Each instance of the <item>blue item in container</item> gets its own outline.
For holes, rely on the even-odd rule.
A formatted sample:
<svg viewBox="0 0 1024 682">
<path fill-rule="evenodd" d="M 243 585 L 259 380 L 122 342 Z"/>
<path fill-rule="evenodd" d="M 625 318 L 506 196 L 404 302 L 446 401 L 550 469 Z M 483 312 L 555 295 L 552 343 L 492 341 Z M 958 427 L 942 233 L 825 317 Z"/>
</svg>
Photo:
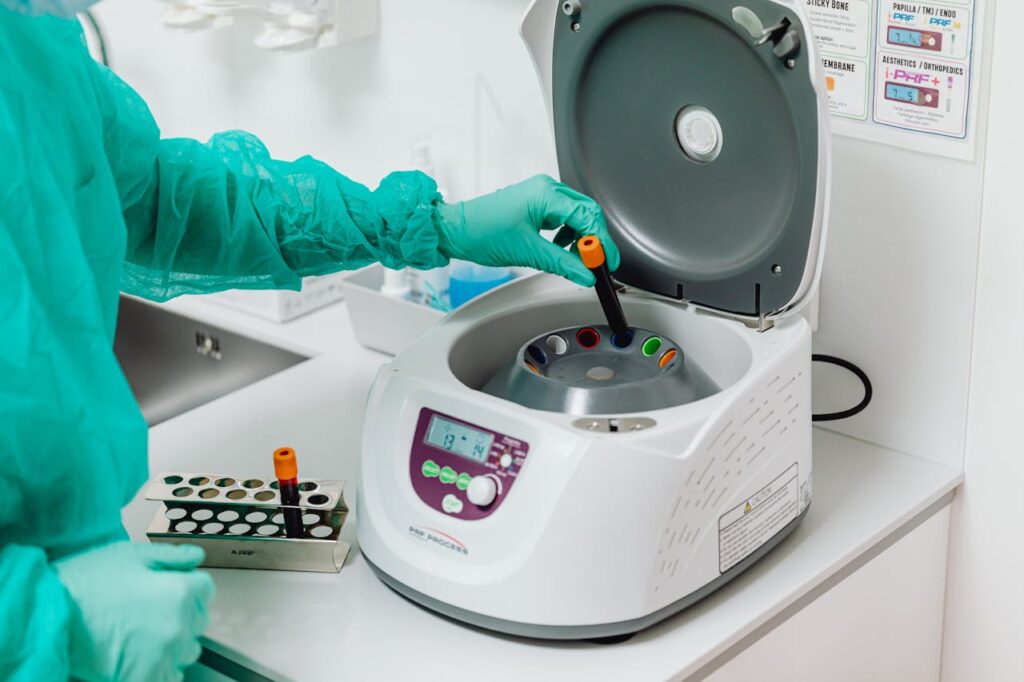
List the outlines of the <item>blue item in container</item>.
<svg viewBox="0 0 1024 682">
<path fill-rule="evenodd" d="M 451 305 L 453 309 L 486 292 L 510 281 L 515 277 L 508 267 L 492 267 L 482 266 L 470 263 L 455 263 L 451 269 L 449 291 Z"/>
</svg>

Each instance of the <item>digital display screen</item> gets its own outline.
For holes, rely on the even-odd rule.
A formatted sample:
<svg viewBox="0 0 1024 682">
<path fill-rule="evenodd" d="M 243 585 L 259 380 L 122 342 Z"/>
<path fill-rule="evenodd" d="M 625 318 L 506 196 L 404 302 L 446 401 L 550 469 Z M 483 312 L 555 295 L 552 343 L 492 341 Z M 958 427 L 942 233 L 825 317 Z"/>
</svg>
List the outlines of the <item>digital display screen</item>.
<svg viewBox="0 0 1024 682">
<path fill-rule="evenodd" d="M 892 100 L 905 102 L 915 104 L 919 103 L 920 91 L 916 88 L 886 83 L 886 98 Z"/>
<path fill-rule="evenodd" d="M 427 431 L 426 440 L 428 444 L 454 454 L 482 463 L 486 462 L 495 436 L 488 432 L 481 431 L 434 415 Z"/>
<path fill-rule="evenodd" d="M 914 47 L 922 47 L 922 35 L 920 32 L 890 27 L 888 33 L 888 43 L 893 44 L 904 45 Z"/>
</svg>

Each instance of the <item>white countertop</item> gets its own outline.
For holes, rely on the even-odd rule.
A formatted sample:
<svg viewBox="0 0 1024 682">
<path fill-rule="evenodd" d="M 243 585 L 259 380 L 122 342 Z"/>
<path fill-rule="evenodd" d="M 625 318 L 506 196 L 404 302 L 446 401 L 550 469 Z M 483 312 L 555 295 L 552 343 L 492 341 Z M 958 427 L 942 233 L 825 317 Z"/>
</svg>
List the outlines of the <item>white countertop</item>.
<svg viewBox="0 0 1024 682">
<path fill-rule="evenodd" d="M 804 522 L 782 545 L 729 585 L 691 609 L 621 644 L 546 643 L 489 634 L 442 619 L 399 597 L 376 579 L 355 546 L 340 574 L 289 573 L 211 569 L 218 587 L 206 643 L 208 649 L 257 673 L 276 679 L 408 680 L 422 678 L 426 665 L 435 666 L 447 682 L 537 679 L 570 680 L 674 680 L 709 671 L 881 551 L 944 504 L 963 477 L 959 471 L 819 429 L 814 436 L 814 501 Z M 303 477 L 357 479 L 359 442 L 365 397 L 384 356 L 360 347 L 351 332 L 345 304 L 337 304 L 285 325 L 270 324 L 204 300 L 182 299 L 167 305 L 172 310 L 317 357 L 152 428 L 150 438 L 151 473 L 178 470 L 245 477 L 269 475 L 271 451 L 284 444 L 296 448 Z M 125 524 L 134 539 L 142 539 L 157 506 L 140 496 L 124 511 Z M 344 535 L 355 543 L 355 513 L 349 517 Z"/>
</svg>

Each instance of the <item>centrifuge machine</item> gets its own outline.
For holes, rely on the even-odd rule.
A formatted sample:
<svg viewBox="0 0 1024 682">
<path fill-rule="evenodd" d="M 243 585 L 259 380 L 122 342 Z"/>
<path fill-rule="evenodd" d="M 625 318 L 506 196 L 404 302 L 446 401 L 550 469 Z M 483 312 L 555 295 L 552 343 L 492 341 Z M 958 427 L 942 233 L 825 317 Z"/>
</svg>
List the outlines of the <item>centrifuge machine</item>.
<svg viewBox="0 0 1024 682">
<path fill-rule="evenodd" d="M 681 610 L 734 578 L 784 539 L 800 523 L 811 499 L 811 328 L 798 312 L 814 297 L 821 266 L 830 186 L 826 95 L 802 0 L 535 0 L 522 25 L 548 100 L 562 181 L 598 199 L 623 258 L 615 277 L 632 338 L 611 338 L 594 293 L 545 274 L 518 280 L 454 312 L 381 369 L 367 403 L 357 515 L 361 551 L 384 583 L 415 602 L 460 621 L 511 634 L 557 639 L 614 638 L 638 631 Z"/>
</svg>

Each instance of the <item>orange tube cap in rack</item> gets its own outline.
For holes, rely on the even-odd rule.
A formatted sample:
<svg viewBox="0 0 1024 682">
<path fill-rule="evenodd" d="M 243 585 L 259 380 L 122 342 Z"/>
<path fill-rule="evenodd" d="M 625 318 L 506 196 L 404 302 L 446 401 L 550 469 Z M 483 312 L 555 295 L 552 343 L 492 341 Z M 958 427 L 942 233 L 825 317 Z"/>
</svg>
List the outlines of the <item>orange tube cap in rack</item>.
<svg viewBox="0 0 1024 682">
<path fill-rule="evenodd" d="M 602 245 L 599 238 L 591 235 L 580 239 L 577 243 L 578 250 L 582 261 L 588 269 L 594 269 L 600 267 L 605 264 L 606 260 Z"/>
<path fill-rule="evenodd" d="M 291 448 L 280 448 L 275 450 L 273 455 L 275 474 L 279 480 L 292 480 L 298 477 L 296 456 L 295 451 Z"/>
</svg>

